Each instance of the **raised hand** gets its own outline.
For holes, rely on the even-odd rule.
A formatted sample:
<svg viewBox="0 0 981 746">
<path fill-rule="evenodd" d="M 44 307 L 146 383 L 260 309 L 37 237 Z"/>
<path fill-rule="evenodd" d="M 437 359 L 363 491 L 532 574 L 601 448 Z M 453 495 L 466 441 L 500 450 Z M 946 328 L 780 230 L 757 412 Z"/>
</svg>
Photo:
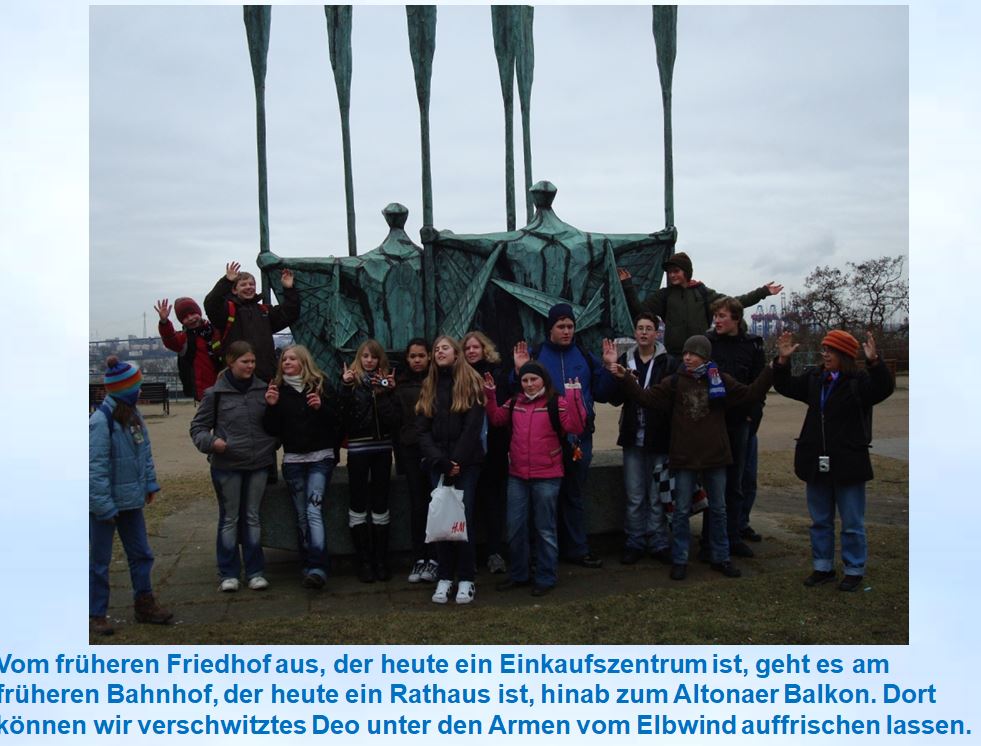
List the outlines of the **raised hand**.
<svg viewBox="0 0 981 746">
<path fill-rule="evenodd" d="M 513 354 L 515 369 L 516 373 L 525 364 L 530 361 L 530 357 L 527 344 L 525 340 L 521 340 L 513 347 Z"/>
<path fill-rule="evenodd" d="M 617 267 L 618 279 L 622 282 L 631 279 L 632 275 L 629 271 L 623 268 Z"/>
<path fill-rule="evenodd" d="M 234 282 L 238 276 L 241 266 L 238 262 L 232 262 L 226 264 L 226 269 L 225 276 L 227 280 Z"/>
<path fill-rule="evenodd" d="M 783 290 L 783 286 L 777 283 L 771 281 L 765 285 L 771 296 L 772 295 L 777 295 Z"/>
<path fill-rule="evenodd" d="M 486 371 L 483 376 L 484 384 L 484 389 L 491 391 L 496 391 L 496 383 L 490 371 Z"/>
<path fill-rule="evenodd" d="M 614 362 L 605 364 L 606 369 L 615 377 L 618 379 L 623 379 L 626 373 L 626 368 L 615 361 Z"/>
<path fill-rule="evenodd" d="M 611 339 L 605 338 L 603 340 L 602 359 L 605 367 L 612 363 L 616 363 L 618 358 L 616 346 L 615 342 Z"/>
<path fill-rule="evenodd" d="M 320 409 L 322 402 L 321 398 L 316 391 L 312 391 L 307 393 L 306 398 L 307 405 L 312 409 L 316 411 Z"/>
<path fill-rule="evenodd" d="M 284 268 L 281 273 L 281 284 L 284 289 L 291 289 L 294 285 L 294 275 L 292 271 L 288 268 Z"/>
<path fill-rule="evenodd" d="M 342 380 L 344 384 L 351 385 L 355 382 L 355 375 L 354 371 L 349 368 L 344 362 L 343 365 Z"/>
<path fill-rule="evenodd" d="M 785 364 L 794 352 L 798 349 L 800 345 L 794 343 L 792 333 L 788 331 L 784 331 L 777 339 L 777 346 L 779 361 L 781 364 Z"/>
<path fill-rule="evenodd" d="M 270 382 L 265 393 L 265 400 L 268 406 L 275 406 L 278 402 L 280 394 L 279 393 L 278 388 L 274 383 Z"/>
<path fill-rule="evenodd" d="M 863 349 L 868 362 L 873 363 L 878 360 L 877 346 L 871 330 L 867 331 L 866 341 L 863 344 Z"/>
<path fill-rule="evenodd" d="M 168 318 L 170 313 L 171 307 L 167 299 L 162 299 L 157 301 L 154 307 L 158 313 L 161 321 L 166 321 Z"/>
<path fill-rule="evenodd" d="M 579 379 L 580 378 L 576 377 L 565 380 L 564 387 L 566 390 L 573 389 L 577 389 L 581 390 L 581 384 Z"/>
</svg>

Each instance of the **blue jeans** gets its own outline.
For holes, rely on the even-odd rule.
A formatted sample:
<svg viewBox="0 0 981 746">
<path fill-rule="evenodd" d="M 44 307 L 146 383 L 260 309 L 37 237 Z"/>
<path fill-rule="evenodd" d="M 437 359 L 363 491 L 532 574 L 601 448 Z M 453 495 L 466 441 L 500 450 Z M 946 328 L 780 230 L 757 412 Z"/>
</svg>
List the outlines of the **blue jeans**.
<svg viewBox="0 0 981 746">
<path fill-rule="evenodd" d="M 480 465 L 461 466 L 461 473 L 450 481 L 446 477 L 443 482 L 463 491 L 463 497 L 468 537 L 468 541 L 444 541 L 436 542 L 436 557 L 439 564 L 438 580 L 453 580 L 454 576 L 460 581 L 474 581 L 476 572 L 475 535 L 476 528 L 473 522 L 476 490 L 476 486 L 480 471 Z M 442 474 L 434 469 L 430 475 L 431 486 L 435 489 Z"/>
<path fill-rule="evenodd" d="M 256 470 L 223 470 L 212 467 L 211 474 L 218 498 L 219 516 L 216 545 L 218 570 L 221 578 L 238 578 L 243 562 L 247 579 L 264 574 L 264 557 L 262 549 L 259 510 L 270 470 L 266 466 Z M 238 543 L 242 545 L 242 558 L 240 562 Z"/>
<path fill-rule="evenodd" d="M 90 599 L 89 616 L 106 616 L 110 592 L 109 569 L 111 561 L 114 535 L 117 529 L 127 558 L 134 595 L 152 592 L 150 576 L 154 558 L 148 543 L 143 512 L 142 508 L 119 511 L 113 521 L 99 521 L 90 513 L 89 530 L 90 555 L 89 590 Z"/>
<path fill-rule="evenodd" d="M 655 465 L 667 462 L 667 454 L 658 454 L 639 446 L 624 446 L 623 451 L 623 468 L 626 503 L 624 528 L 626 536 L 626 548 L 643 551 L 648 550 L 655 552 L 668 548 L 670 543 L 670 538 L 664 505 L 660 500 L 657 483 L 654 478 Z"/>
<path fill-rule="evenodd" d="M 292 499 L 297 518 L 298 542 L 304 575 L 318 575 L 326 580 L 328 561 L 323 510 L 323 504 L 327 488 L 335 466 L 335 459 L 326 457 L 320 461 L 305 463 L 283 463 L 283 475 Z"/>
<path fill-rule="evenodd" d="M 864 523 L 866 483 L 837 484 L 829 482 L 806 482 L 807 503 L 812 522 L 810 530 L 813 564 L 815 570 L 825 572 L 833 570 L 835 550 L 834 524 L 836 506 L 841 520 L 841 552 L 845 575 L 864 575 L 867 556 L 867 547 Z"/>
<path fill-rule="evenodd" d="M 535 570 L 534 581 L 536 586 L 553 587 L 557 581 L 558 542 L 556 521 L 557 504 L 562 478 L 528 480 L 510 475 L 507 484 L 507 520 L 511 579 L 522 583 L 529 579 L 529 510 L 532 514 L 536 535 L 534 552 Z"/>
<path fill-rule="evenodd" d="M 676 564 L 687 564 L 690 536 L 689 520 L 691 507 L 691 499 L 700 474 L 701 484 L 708 496 L 709 510 L 712 516 L 709 539 L 711 562 L 716 563 L 729 561 L 729 545 L 726 529 L 725 494 L 725 466 L 701 471 L 685 470 L 674 471 L 675 483 L 675 511 L 672 518 L 672 562 Z"/>
<path fill-rule="evenodd" d="M 565 465 L 566 473 L 562 479 L 559 498 L 559 519 L 560 541 L 563 556 L 574 561 L 590 553 L 586 530 L 585 498 L 584 488 L 593 451 L 592 434 L 585 433 L 580 436 L 581 460 Z"/>
<path fill-rule="evenodd" d="M 727 532 L 730 544 L 742 541 L 739 535 L 740 526 L 739 522 L 743 511 L 744 499 L 742 484 L 746 465 L 747 448 L 752 423 L 744 420 L 727 426 L 727 433 L 733 462 L 726 469 L 725 494 L 725 505 L 727 520 Z M 704 541 L 711 531 L 711 516 L 709 510 L 704 515 L 702 536 Z"/>
<path fill-rule="evenodd" d="M 750 524 L 750 513 L 755 502 L 757 490 L 758 454 L 758 440 L 757 433 L 752 433 L 748 439 L 746 449 L 746 456 L 742 479 L 743 503 L 739 521 L 739 530 L 747 528 Z"/>
</svg>

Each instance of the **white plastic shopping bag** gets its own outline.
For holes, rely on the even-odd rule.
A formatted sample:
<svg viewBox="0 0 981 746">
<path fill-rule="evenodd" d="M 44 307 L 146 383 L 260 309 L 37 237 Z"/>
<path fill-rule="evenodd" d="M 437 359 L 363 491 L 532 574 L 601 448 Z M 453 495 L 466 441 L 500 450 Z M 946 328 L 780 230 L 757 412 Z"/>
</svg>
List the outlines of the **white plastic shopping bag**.
<svg viewBox="0 0 981 746">
<path fill-rule="evenodd" d="M 463 501 L 463 491 L 444 484 L 442 475 L 437 486 L 431 493 L 431 497 L 426 528 L 426 544 L 441 541 L 468 541 L 465 511 Z"/>
</svg>

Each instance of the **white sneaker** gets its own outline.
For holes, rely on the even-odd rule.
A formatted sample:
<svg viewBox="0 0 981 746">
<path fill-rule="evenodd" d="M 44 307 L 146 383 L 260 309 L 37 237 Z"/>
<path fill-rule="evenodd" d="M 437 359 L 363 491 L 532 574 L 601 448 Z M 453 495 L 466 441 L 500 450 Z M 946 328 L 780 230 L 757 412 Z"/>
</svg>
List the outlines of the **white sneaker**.
<svg viewBox="0 0 981 746">
<path fill-rule="evenodd" d="M 487 560 L 487 565 L 488 569 L 491 574 L 502 574 L 506 572 L 506 563 L 500 554 L 494 553 L 489 556 Z"/>
<path fill-rule="evenodd" d="M 408 577 L 408 583 L 419 583 L 422 579 L 422 574 L 426 566 L 426 561 L 423 559 L 417 559 L 413 565 Z"/>
<path fill-rule="evenodd" d="M 240 581 L 236 578 L 223 578 L 220 583 L 219 588 L 219 592 L 237 592 L 240 587 Z"/>
<path fill-rule="evenodd" d="M 248 587 L 253 590 L 263 590 L 268 588 L 270 584 L 264 577 L 260 575 L 251 578 L 248 583 Z"/>
<path fill-rule="evenodd" d="M 474 582 L 468 581 L 459 581 L 458 590 L 456 597 L 456 604 L 469 604 L 474 600 L 475 594 L 475 586 Z"/>
<path fill-rule="evenodd" d="M 434 582 L 438 576 L 438 562 L 434 560 L 427 560 L 425 567 L 420 574 L 420 579 L 425 582 Z"/>
<path fill-rule="evenodd" d="M 452 587 L 452 580 L 439 580 L 435 591 L 432 597 L 432 602 L 440 604 L 446 604 L 448 600 L 448 595 Z"/>
</svg>

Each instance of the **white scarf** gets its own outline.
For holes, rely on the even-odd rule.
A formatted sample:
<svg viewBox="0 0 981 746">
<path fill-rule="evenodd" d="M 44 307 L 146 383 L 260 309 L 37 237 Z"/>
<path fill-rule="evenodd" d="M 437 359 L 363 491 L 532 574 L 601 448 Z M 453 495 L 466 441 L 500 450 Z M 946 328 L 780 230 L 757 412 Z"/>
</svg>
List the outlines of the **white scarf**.
<svg viewBox="0 0 981 746">
<path fill-rule="evenodd" d="M 303 393 L 304 388 L 304 384 L 301 376 L 289 375 L 283 374 L 283 381 L 292 387 L 299 393 Z"/>
</svg>

